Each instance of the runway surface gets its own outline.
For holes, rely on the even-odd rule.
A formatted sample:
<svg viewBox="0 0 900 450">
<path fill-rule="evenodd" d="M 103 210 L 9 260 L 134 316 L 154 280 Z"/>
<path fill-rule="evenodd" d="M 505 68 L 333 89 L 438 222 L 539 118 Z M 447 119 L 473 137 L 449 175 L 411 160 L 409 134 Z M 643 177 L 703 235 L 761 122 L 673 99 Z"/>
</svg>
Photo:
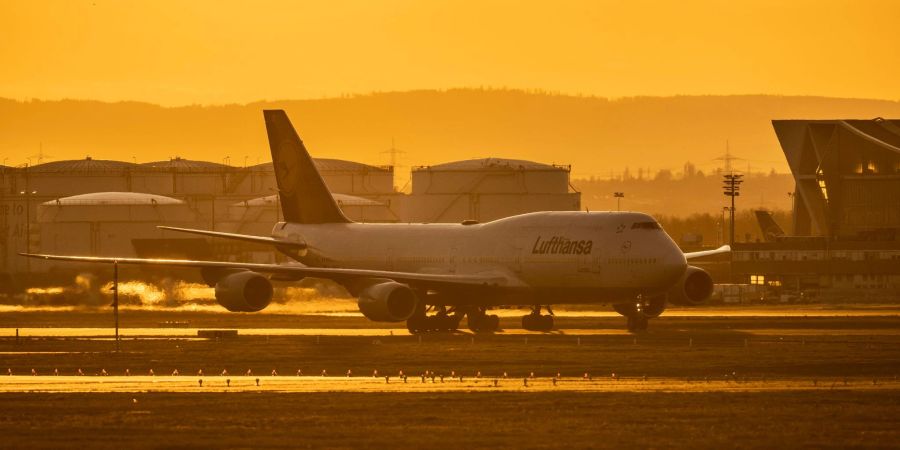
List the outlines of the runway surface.
<svg viewBox="0 0 900 450">
<path fill-rule="evenodd" d="M 439 377 L 408 377 L 405 382 L 396 375 L 387 380 L 383 377 L 259 376 L 26 376 L 0 376 L 0 393 L 24 392 L 45 393 L 77 393 L 168 392 L 191 393 L 230 392 L 289 392 L 293 393 L 316 392 L 547 392 L 751 392 L 838 390 L 869 391 L 900 390 L 900 381 L 894 378 L 885 379 L 853 377 L 770 379 L 686 378 L 621 378 L 617 380 L 609 377 L 588 380 L 580 378 L 540 378 L 528 379 L 518 378 L 466 377 L 462 379 L 445 377 L 442 382 Z"/>
<path fill-rule="evenodd" d="M 411 336 L 405 328 L 384 329 L 380 328 L 225 328 L 237 330 L 240 336 L 343 336 L 370 337 Z M 827 329 L 801 328 L 791 329 L 780 328 L 776 329 L 731 329 L 732 332 L 755 336 L 838 336 L 900 335 L 900 329 Z M 66 338 L 114 339 L 114 329 L 107 328 L 0 328 L 0 337 L 15 337 L 17 329 L 20 338 L 40 337 Z M 207 339 L 198 337 L 199 328 L 121 328 L 119 334 L 121 339 L 151 338 Z M 496 333 L 497 336 L 540 336 L 553 335 L 577 337 L 582 336 L 631 336 L 632 334 L 622 329 L 565 329 L 548 332 L 529 331 L 521 329 L 508 329 Z M 477 336 L 475 333 L 462 329 L 453 334 Z"/>
<path fill-rule="evenodd" d="M 820 304 L 797 305 L 785 304 L 773 305 L 730 306 L 670 308 L 664 312 L 664 317 L 735 318 L 817 317 L 900 317 L 900 308 L 893 304 L 840 305 Z M 326 305 L 315 304 L 316 307 L 292 304 L 274 304 L 254 315 L 281 315 L 361 318 L 365 317 L 358 311 L 355 301 L 344 301 L 338 309 L 320 309 Z M 199 309 L 189 306 L 170 308 L 127 305 L 121 307 L 122 313 L 136 312 L 183 313 L 199 312 L 229 314 L 224 309 L 216 305 L 205 306 Z M 42 306 L 0 305 L 0 313 L 17 313 L 38 312 L 57 313 L 90 311 L 99 312 L 109 309 L 97 309 L 87 310 L 70 306 Z M 568 309 L 563 305 L 554 309 L 555 316 L 563 318 L 616 318 L 621 316 L 609 307 L 586 310 Z M 490 312 L 503 317 L 519 317 L 528 312 L 524 309 L 495 309 Z"/>
</svg>

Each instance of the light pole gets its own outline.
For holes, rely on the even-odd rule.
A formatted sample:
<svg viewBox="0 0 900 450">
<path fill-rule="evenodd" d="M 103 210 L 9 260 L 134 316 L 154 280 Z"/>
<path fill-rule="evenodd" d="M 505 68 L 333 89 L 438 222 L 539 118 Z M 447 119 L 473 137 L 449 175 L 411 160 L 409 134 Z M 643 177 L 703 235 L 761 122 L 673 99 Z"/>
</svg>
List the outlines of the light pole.
<svg viewBox="0 0 900 450">
<path fill-rule="evenodd" d="M 730 245 L 734 246 L 735 228 L 735 224 L 734 220 L 735 214 L 735 197 L 739 196 L 740 185 L 743 181 L 743 175 L 733 173 L 724 175 L 724 195 L 731 197 L 730 220 L 731 218 L 730 229 Z"/>
<path fill-rule="evenodd" d="M 740 184 L 743 182 L 742 175 L 732 173 L 724 175 L 724 195 L 731 197 L 730 218 L 730 244 L 733 250 L 729 253 L 729 279 L 734 283 L 734 274 L 733 269 L 734 255 L 733 251 L 735 234 L 735 197 L 739 196 Z"/>
<path fill-rule="evenodd" d="M 31 196 L 36 195 L 38 191 L 31 191 L 27 190 L 20 191 L 20 195 L 24 196 L 25 202 L 26 222 L 25 226 L 26 248 L 26 252 L 31 253 L 30 229 L 30 200 Z"/>
<path fill-rule="evenodd" d="M 115 344 L 116 352 L 118 353 L 120 349 L 119 328 L 119 299 L 118 295 L 119 291 L 119 284 L 118 261 L 114 261 L 113 288 L 113 305 L 115 321 Z"/>
<path fill-rule="evenodd" d="M 30 221 L 30 197 L 38 192 L 28 189 L 28 179 L 26 174 L 26 188 L 24 191 L 20 191 L 20 195 L 24 196 L 25 202 L 26 223 L 25 224 L 25 241 L 26 253 L 31 253 L 31 244 Z M 31 258 L 26 258 L 26 270 L 30 275 L 31 269 Z"/>
<path fill-rule="evenodd" d="M 624 198 L 624 192 L 614 192 L 614 197 L 616 198 L 617 202 L 617 211 L 621 211 L 620 203 L 622 198 Z"/>
<path fill-rule="evenodd" d="M 720 245 L 724 245 L 726 241 L 726 213 L 731 210 L 727 206 L 722 208 L 721 229 L 720 231 L 721 239 Z"/>
</svg>

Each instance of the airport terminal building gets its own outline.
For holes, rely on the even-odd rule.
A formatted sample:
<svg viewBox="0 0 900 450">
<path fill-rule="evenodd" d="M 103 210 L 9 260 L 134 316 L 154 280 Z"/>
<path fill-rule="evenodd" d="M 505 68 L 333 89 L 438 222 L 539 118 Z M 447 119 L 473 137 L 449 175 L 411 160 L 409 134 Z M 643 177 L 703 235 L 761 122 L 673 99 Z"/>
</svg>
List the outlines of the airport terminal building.
<svg viewBox="0 0 900 450">
<path fill-rule="evenodd" d="M 764 242 L 735 244 L 732 269 L 736 282 L 762 285 L 796 291 L 823 289 L 848 290 L 868 289 L 900 291 L 900 120 L 878 119 L 871 120 L 774 120 L 773 125 L 795 180 L 793 199 L 793 222 L 784 236 L 771 236 Z"/>
</svg>

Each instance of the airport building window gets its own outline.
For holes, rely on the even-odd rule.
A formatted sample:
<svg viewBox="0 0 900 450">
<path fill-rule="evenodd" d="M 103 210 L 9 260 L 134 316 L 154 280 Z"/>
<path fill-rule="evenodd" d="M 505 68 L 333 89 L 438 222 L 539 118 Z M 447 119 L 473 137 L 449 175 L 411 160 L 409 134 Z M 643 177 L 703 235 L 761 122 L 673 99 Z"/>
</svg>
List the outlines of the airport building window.
<svg viewBox="0 0 900 450">
<path fill-rule="evenodd" d="M 765 283 L 765 276 L 763 275 L 750 275 L 750 284 L 753 285 L 764 285 Z"/>
</svg>

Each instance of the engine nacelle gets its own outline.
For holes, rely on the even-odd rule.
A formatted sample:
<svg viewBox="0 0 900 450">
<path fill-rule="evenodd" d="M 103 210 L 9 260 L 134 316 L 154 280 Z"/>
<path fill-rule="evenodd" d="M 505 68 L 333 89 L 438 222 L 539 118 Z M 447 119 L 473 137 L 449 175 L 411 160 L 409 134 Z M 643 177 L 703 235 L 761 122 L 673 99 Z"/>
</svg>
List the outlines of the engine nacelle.
<svg viewBox="0 0 900 450">
<path fill-rule="evenodd" d="M 264 276 L 258 273 L 250 271 L 242 271 L 229 274 L 219 279 L 215 286 L 215 296 L 219 304 L 232 312 L 257 312 L 269 305 L 273 296 L 273 289 L 269 280 Z"/>
<path fill-rule="evenodd" d="M 397 322 L 404 321 L 414 314 L 419 300 L 414 292 L 408 285 L 390 281 L 385 281 L 362 288 L 358 295 L 358 306 L 363 315 L 372 321 L 385 322 Z"/>
<path fill-rule="evenodd" d="M 668 294 L 668 299 L 671 304 L 681 306 L 695 306 L 704 303 L 713 294 L 713 281 L 710 275 L 702 269 L 690 265 L 676 285 L 671 288 Z"/>
</svg>

